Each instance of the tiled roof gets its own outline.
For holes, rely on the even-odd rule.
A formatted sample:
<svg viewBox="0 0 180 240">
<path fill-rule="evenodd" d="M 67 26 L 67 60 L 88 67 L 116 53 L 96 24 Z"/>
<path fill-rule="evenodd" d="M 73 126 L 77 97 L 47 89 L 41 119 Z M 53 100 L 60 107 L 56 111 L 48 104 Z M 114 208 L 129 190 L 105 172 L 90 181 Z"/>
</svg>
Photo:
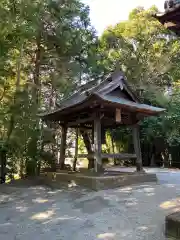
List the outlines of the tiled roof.
<svg viewBox="0 0 180 240">
<path fill-rule="evenodd" d="M 104 101 L 108 103 L 119 105 L 119 107 L 126 108 L 134 112 L 142 112 L 146 113 L 146 112 L 150 115 L 155 115 L 165 110 L 165 109 L 155 107 L 144 104 L 141 104 L 139 100 L 128 85 L 126 80 L 124 76 L 121 72 L 115 72 L 105 80 L 99 83 L 92 81 L 86 84 L 79 89 L 79 91 L 74 94 L 67 99 L 61 102 L 58 109 L 54 111 L 47 113 L 42 114 L 39 116 L 45 118 L 51 115 L 51 119 L 55 113 L 55 115 L 63 113 L 68 110 L 69 112 L 79 106 L 93 98 L 95 100 Z M 119 94 L 113 95 L 112 92 L 117 89 L 119 89 Z"/>
</svg>

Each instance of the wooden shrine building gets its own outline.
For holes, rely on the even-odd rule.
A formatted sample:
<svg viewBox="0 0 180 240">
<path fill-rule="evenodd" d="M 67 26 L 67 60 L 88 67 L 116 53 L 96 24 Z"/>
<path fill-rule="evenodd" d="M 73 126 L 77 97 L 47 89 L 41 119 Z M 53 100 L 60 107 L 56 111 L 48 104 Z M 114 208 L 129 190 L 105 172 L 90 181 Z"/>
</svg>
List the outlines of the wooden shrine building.
<svg viewBox="0 0 180 240">
<path fill-rule="evenodd" d="M 41 115 L 41 118 L 45 121 L 49 121 L 58 122 L 62 128 L 62 133 L 60 151 L 60 165 L 63 166 L 65 155 L 67 128 L 92 129 L 94 141 L 93 153 L 91 157 L 93 157 L 95 161 L 95 167 L 96 173 L 102 169 L 102 158 L 117 158 L 121 159 L 130 158 L 136 158 L 137 171 L 142 171 L 142 161 L 140 144 L 138 123 L 145 117 L 154 116 L 162 113 L 165 109 L 155 107 L 140 103 L 140 101 L 128 85 L 124 76 L 121 71 L 117 71 L 102 82 L 93 81 L 89 82 L 81 87 L 78 92 L 77 92 L 67 99 L 62 102 L 58 109 L 50 113 Z M 101 145 L 102 133 L 102 129 L 114 129 L 122 125 L 126 125 L 132 127 L 135 154 L 124 154 L 120 153 L 116 154 L 108 154 L 102 153 Z M 78 155 L 79 158 L 90 157 L 87 155 Z"/>
<path fill-rule="evenodd" d="M 152 16 L 154 17 L 162 24 L 168 29 L 175 33 L 178 36 L 180 36 L 180 4 L 179 4 L 173 8 L 169 9 L 170 10 L 163 12 L 165 13 L 159 13 Z"/>
</svg>

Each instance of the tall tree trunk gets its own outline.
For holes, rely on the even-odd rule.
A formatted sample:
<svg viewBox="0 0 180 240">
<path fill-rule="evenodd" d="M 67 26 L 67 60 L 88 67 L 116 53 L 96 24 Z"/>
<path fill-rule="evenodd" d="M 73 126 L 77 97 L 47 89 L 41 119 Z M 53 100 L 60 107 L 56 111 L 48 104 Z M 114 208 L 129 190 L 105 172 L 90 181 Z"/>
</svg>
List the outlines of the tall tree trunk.
<svg viewBox="0 0 180 240">
<path fill-rule="evenodd" d="M 39 176 L 40 175 L 41 165 L 41 157 L 40 156 L 44 149 L 43 136 L 42 137 L 43 129 L 43 121 L 41 121 L 40 128 L 39 147 L 40 152 L 38 162 L 37 160 L 37 164 L 36 175 Z"/>
<path fill-rule="evenodd" d="M 76 167 L 78 154 L 78 134 L 79 130 L 77 127 L 75 134 L 76 134 L 75 137 L 75 154 L 73 164 L 73 171 L 76 171 Z"/>
<path fill-rule="evenodd" d="M 35 86 L 34 87 L 34 95 L 37 108 L 39 107 L 40 90 L 40 74 L 41 58 L 41 32 L 40 30 L 36 38 L 36 46 L 37 46 L 36 50 L 35 65 L 34 78 L 34 82 Z"/>
<path fill-rule="evenodd" d="M 40 87 L 41 85 L 40 80 L 40 76 L 41 58 L 41 34 L 42 30 L 41 27 L 41 23 L 40 26 L 39 30 L 37 34 L 36 41 L 35 63 L 34 76 L 34 82 L 33 95 L 35 110 L 35 112 L 37 112 L 39 108 L 40 100 Z M 36 146 L 34 151 L 36 151 L 35 157 L 33 157 L 32 161 L 28 161 L 27 164 L 26 169 L 27 175 L 37 174 L 37 166 L 39 157 L 38 151 L 40 151 L 40 147 L 38 145 L 39 136 L 36 135 L 39 131 L 40 130 L 39 123 L 39 119 L 36 119 L 36 122 L 35 120 L 33 128 L 36 132 L 35 136 L 34 142 L 35 140 L 35 144 L 34 145 Z"/>
<path fill-rule="evenodd" d="M 115 152 L 114 141 L 114 137 L 112 131 L 111 132 L 111 142 L 113 155 Z M 114 165 L 117 165 L 117 162 L 115 157 L 114 160 Z"/>
<path fill-rule="evenodd" d="M 155 167 L 156 166 L 155 159 L 155 146 L 153 146 L 152 149 L 151 157 L 150 161 L 150 165 L 151 167 Z"/>
<path fill-rule="evenodd" d="M 165 149 L 161 154 L 163 161 L 163 167 L 168 168 L 169 166 L 169 156 L 168 149 Z"/>
<path fill-rule="evenodd" d="M 5 183 L 6 179 L 6 171 L 7 157 L 7 150 L 4 148 L 3 147 L 0 151 L 0 157 L 1 167 L 0 180 L 0 184 L 1 184 Z"/>
<path fill-rule="evenodd" d="M 93 152 L 92 147 L 89 135 L 88 135 L 87 131 L 81 130 L 80 131 L 84 141 L 85 146 L 89 155 L 90 153 L 92 156 Z M 88 169 L 93 169 L 94 167 L 94 158 L 88 158 L 89 163 L 88 164 Z"/>
</svg>

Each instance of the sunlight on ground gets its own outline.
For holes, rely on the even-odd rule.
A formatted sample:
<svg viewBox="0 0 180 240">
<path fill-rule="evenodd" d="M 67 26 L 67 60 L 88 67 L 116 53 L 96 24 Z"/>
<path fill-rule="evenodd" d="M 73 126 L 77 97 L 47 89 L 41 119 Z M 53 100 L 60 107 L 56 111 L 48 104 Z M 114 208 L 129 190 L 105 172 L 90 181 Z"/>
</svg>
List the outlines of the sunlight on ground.
<svg viewBox="0 0 180 240">
<path fill-rule="evenodd" d="M 73 179 L 68 185 L 69 188 L 74 187 L 78 186 L 77 185 L 75 181 Z"/>
<path fill-rule="evenodd" d="M 141 226 L 136 229 L 142 231 L 148 230 L 148 227 L 146 226 Z"/>
<path fill-rule="evenodd" d="M 51 210 L 51 211 L 42 212 L 35 214 L 31 217 L 31 220 L 44 220 L 49 218 L 53 216 L 54 215 L 54 211 Z"/>
<path fill-rule="evenodd" d="M 33 199 L 32 202 L 37 203 L 44 203 L 48 202 L 48 199 L 36 198 L 37 199 Z"/>
<path fill-rule="evenodd" d="M 168 209 L 180 206 L 180 198 L 175 199 L 170 201 L 163 202 L 161 205 L 160 203 L 160 207 L 164 209 Z"/>
<path fill-rule="evenodd" d="M 99 234 L 97 237 L 98 239 L 109 240 L 114 238 L 115 236 L 115 234 L 113 233 L 105 233 L 103 234 Z"/>
<path fill-rule="evenodd" d="M 145 189 L 144 187 L 144 192 L 145 192 L 149 193 L 154 192 L 154 188 L 150 187 L 146 187 Z"/>
<path fill-rule="evenodd" d="M 147 193 L 146 196 L 154 196 L 156 194 L 154 193 Z"/>
<path fill-rule="evenodd" d="M 172 188 L 176 187 L 176 185 L 174 184 L 166 184 L 167 187 Z"/>
<path fill-rule="evenodd" d="M 77 217 L 64 216 L 62 217 L 53 218 L 47 221 L 43 222 L 43 224 L 56 223 L 58 223 L 62 221 L 62 222 L 65 221 L 74 220 L 74 221 L 78 220 L 82 220 L 81 219 Z"/>
<path fill-rule="evenodd" d="M 137 205 L 137 202 L 135 201 L 131 201 L 133 202 L 128 202 L 127 201 L 126 206 L 133 206 Z"/>
<path fill-rule="evenodd" d="M 59 190 L 49 191 L 46 193 L 53 195 L 63 192 L 63 190 L 59 189 L 61 190 L 57 189 Z"/>
<path fill-rule="evenodd" d="M 20 206 L 15 208 L 17 209 L 15 210 L 18 210 L 20 212 L 26 212 L 28 209 L 28 207 L 24 207 Z"/>
<path fill-rule="evenodd" d="M 0 227 L 8 227 L 12 225 L 12 223 L 8 222 L 4 223 L 0 223 Z"/>
<path fill-rule="evenodd" d="M 121 188 L 115 191 L 117 192 L 128 193 L 132 191 L 132 188 L 130 187 L 124 187 L 126 188 Z"/>
</svg>

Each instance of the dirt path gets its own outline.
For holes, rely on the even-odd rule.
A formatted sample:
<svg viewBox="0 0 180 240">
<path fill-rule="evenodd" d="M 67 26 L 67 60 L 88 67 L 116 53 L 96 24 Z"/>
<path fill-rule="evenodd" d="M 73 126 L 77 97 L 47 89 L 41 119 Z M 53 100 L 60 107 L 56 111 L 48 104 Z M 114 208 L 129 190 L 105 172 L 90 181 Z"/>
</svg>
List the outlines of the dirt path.
<svg viewBox="0 0 180 240">
<path fill-rule="evenodd" d="M 57 240 L 85 240 L 105 239 L 130 240 L 164 240 L 164 218 L 167 213 L 177 210 L 180 206 L 180 185 L 163 185 L 147 184 L 149 185 L 136 186 L 120 189 L 108 190 L 96 192 L 89 192 L 85 190 L 75 189 L 66 190 L 64 189 L 54 191 L 40 186 L 26 187 L 3 187 L 0 191 L 0 239 L 3 240 L 50 240 L 48 239 Z"/>
</svg>

